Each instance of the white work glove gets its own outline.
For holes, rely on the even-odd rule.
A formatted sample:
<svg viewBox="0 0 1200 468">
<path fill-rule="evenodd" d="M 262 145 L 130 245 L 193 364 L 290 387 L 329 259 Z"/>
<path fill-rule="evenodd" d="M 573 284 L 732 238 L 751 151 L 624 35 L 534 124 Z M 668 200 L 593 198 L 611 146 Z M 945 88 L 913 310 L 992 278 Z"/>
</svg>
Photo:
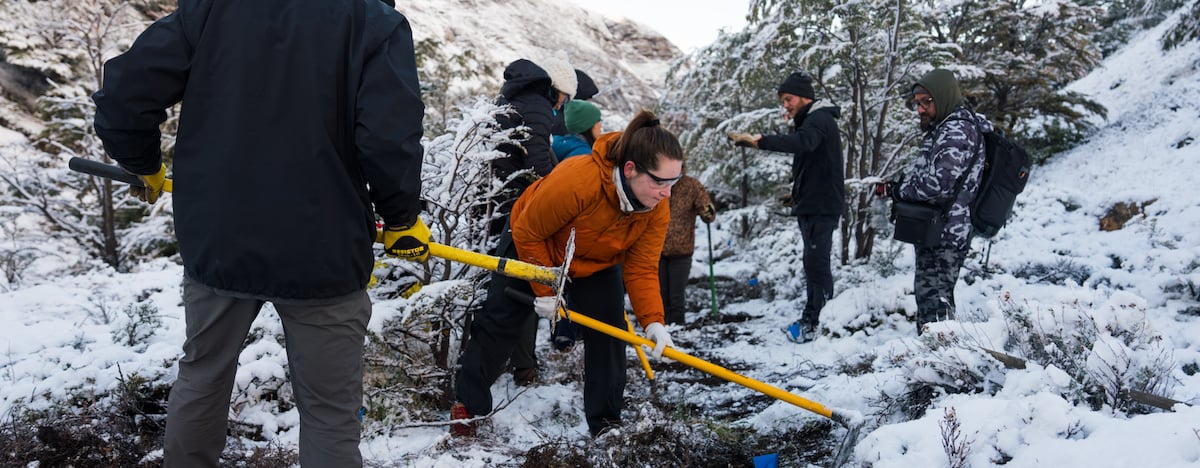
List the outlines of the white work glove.
<svg viewBox="0 0 1200 468">
<path fill-rule="evenodd" d="M 645 327 L 644 331 L 647 338 L 655 343 L 655 347 L 650 353 L 657 359 L 661 358 L 664 349 L 668 346 L 675 347 L 670 335 L 663 324 L 659 322 L 655 322 Z"/>
<path fill-rule="evenodd" d="M 736 146 L 741 147 L 758 148 L 758 143 L 762 136 L 761 134 L 753 134 L 733 132 L 728 132 L 728 139 Z"/>
<path fill-rule="evenodd" d="M 539 316 L 552 322 L 552 323 L 556 321 L 558 317 L 558 308 L 559 304 L 556 296 L 542 296 L 535 298 L 533 307 L 535 311 Z"/>
</svg>

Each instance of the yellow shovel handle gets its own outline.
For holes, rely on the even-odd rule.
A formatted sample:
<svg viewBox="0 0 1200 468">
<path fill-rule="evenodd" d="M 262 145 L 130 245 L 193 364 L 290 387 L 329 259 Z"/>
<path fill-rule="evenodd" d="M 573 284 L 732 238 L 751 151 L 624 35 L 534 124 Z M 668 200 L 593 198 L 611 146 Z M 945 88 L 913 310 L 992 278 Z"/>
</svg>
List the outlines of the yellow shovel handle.
<svg viewBox="0 0 1200 468">
<path fill-rule="evenodd" d="M 634 346 L 643 368 L 649 380 L 654 380 L 655 376 L 647 357 L 642 347 L 640 346 Z M 627 314 L 623 313 L 629 333 L 636 335 L 634 328 Z"/>
</svg>

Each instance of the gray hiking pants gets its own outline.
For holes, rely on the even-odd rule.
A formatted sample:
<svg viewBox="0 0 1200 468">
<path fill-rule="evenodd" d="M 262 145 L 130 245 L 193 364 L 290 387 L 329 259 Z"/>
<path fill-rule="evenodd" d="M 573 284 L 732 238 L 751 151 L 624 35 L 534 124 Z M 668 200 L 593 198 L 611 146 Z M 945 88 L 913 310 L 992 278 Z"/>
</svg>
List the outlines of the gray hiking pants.
<svg viewBox="0 0 1200 468">
<path fill-rule="evenodd" d="M 303 467 L 361 467 L 359 410 L 362 403 L 363 343 L 372 305 L 364 291 L 332 300 L 274 305 L 284 327 L 290 379 L 300 417 L 299 450 L 300 462 Z M 165 467 L 217 467 L 225 446 L 231 394 L 235 381 L 238 358 L 251 325 L 265 301 L 227 296 L 186 277 L 183 283 L 186 329 L 183 358 L 178 363 L 178 377 L 170 392 L 164 450 Z"/>
</svg>

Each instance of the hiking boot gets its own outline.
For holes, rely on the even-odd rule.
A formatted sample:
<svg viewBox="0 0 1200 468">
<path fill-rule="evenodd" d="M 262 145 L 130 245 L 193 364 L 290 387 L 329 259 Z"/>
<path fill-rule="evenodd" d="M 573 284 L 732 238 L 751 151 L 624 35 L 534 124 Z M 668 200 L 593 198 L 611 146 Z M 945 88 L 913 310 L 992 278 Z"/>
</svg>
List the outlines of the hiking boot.
<svg viewBox="0 0 1200 468">
<path fill-rule="evenodd" d="M 614 421 L 605 421 L 597 427 L 590 427 L 589 430 L 593 438 L 596 439 L 610 435 L 619 436 L 621 433 L 621 420 L 616 420 Z"/>
<path fill-rule="evenodd" d="M 460 423 L 450 423 L 450 433 L 452 437 L 461 438 L 473 437 L 476 435 L 477 421 Z M 470 419 L 473 417 L 467 410 L 463 404 L 457 402 L 450 408 L 450 420 L 459 420 Z"/>
<path fill-rule="evenodd" d="M 512 372 L 514 383 L 519 386 L 532 386 L 538 382 L 538 369 L 534 366 L 533 368 L 515 369 Z"/>
<path fill-rule="evenodd" d="M 817 328 L 815 324 L 806 324 L 802 325 L 801 336 L 803 342 L 810 342 L 815 339 L 817 332 Z"/>
<path fill-rule="evenodd" d="M 557 351 L 562 352 L 568 352 L 572 349 L 575 344 L 575 340 L 565 336 L 557 336 L 553 338 L 553 346 Z"/>
</svg>

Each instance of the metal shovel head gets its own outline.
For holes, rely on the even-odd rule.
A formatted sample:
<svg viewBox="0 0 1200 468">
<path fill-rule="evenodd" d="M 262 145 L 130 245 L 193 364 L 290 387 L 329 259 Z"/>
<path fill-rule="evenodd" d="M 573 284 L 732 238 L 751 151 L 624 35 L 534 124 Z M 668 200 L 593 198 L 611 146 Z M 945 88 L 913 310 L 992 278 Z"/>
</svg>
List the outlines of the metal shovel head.
<svg viewBox="0 0 1200 468">
<path fill-rule="evenodd" d="M 566 306 L 564 298 L 566 284 L 569 280 L 569 270 L 575 250 L 575 242 L 576 230 L 572 227 L 567 241 L 565 247 L 564 262 L 559 268 L 558 282 L 555 286 L 555 294 L 556 306 L 562 315 L 569 319 L 570 315 L 569 310 Z"/>
</svg>

